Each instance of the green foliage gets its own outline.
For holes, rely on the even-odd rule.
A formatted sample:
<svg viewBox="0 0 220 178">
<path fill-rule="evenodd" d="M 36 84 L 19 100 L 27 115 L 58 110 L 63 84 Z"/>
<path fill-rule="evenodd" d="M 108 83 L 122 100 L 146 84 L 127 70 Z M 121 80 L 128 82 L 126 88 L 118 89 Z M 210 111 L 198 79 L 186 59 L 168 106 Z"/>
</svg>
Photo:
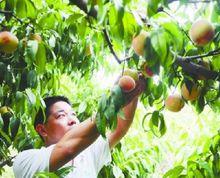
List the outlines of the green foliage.
<svg viewBox="0 0 220 178">
<path fill-rule="evenodd" d="M 65 176 L 73 170 L 73 167 L 71 166 L 67 167 L 65 167 L 58 170 L 54 172 L 40 172 L 35 174 L 34 177 L 35 178 L 49 178 L 47 177 L 52 178 L 65 178 Z"/>
<path fill-rule="evenodd" d="M 115 85 L 112 90 L 109 96 L 103 95 L 99 103 L 98 109 L 96 117 L 96 123 L 100 134 L 104 137 L 105 137 L 106 128 L 111 128 L 109 129 L 113 130 L 116 128 L 117 124 L 117 117 L 120 112 L 119 112 L 122 107 L 125 103 L 125 98 L 123 93 L 119 85 Z M 123 116 L 120 118 L 124 118 Z"/>
<path fill-rule="evenodd" d="M 168 177 L 172 178 L 173 177 L 180 177 L 182 176 L 189 177 L 193 175 L 196 177 L 211 177 L 215 178 L 219 177 L 220 173 L 220 160 L 219 153 L 220 135 L 218 134 L 213 137 L 211 142 L 209 144 L 209 150 L 202 153 L 196 155 L 194 154 L 188 158 L 187 165 L 186 167 L 181 166 L 176 166 L 176 167 L 168 171 L 164 176 L 164 178 Z M 184 172 L 186 173 L 182 174 L 181 174 L 184 169 L 185 170 Z M 207 147 L 207 145 L 204 146 Z"/>
</svg>

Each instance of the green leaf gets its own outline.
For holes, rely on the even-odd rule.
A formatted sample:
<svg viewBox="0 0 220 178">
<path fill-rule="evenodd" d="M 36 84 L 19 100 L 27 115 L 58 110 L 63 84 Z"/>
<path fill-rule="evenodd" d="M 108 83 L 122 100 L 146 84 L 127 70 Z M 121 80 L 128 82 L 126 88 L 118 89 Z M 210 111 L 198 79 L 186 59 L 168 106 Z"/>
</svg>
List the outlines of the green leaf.
<svg viewBox="0 0 220 178">
<path fill-rule="evenodd" d="M 27 17 L 34 18 L 32 19 L 36 18 L 37 15 L 36 10 L 36 9 L 33 2 L 30 0 L 26 0 L 27 15 Z"/>
<path fill-rule="evenodd" d="M 31 88 L 30 90 L 29 88 L 24 91 L 26 92 L 29 103 L 33 106 L 36 104 L 36 98 L 35 94 L 31 91 Z"/>
<path fill-rule="evenodd" d="M 36 63 L 37 73 L 41 74 L 44 73 L 46 64 L 46 59 L 47 61 L 46 56 L 46 51 L 45 47 L 43 43 L 39 43 L 38 45 L 38 49 L 37 51 L 35 65 Z"/>
<path fill-rule="evenodd" d="M 158 57 L 159 56 L 158 60 L 159 58 L 160 63 L 163 67 L 167 67 L 167 68 L 171 66 L 172 62 L 173 62 L 171 58 L 168 58 L 169 44 L 169 37 L 162 28 L 157 29 L 159 30 L 154 31 L 151 35 L 151 42 L 152 46 L 157 53 Z"/>
<path fill-rule="evenodd" d="M 27 13 L 26 1 L 24 0 L 17 0 L 16 5 L 16 15 L 20 18 L 25 18 Z"/>
<path fill-rule="evenodd" d="M 24 92 L 16 91 L 15 97 L 15 101 L 16 105 L 15 106 L 15 112 L 20 113 L 18 112 L 23 113 L 25 112 L 25 95 L 22 93 Z"/>
<path fill-rule="evenodd" d="M 16 13 L 19 18 L 24 18 L 28 17 L 32 18 L 36 18 L 37 14 L 36 13 L 36 9 L 33 2 L 30 0 L 17 0 L 16 7 Z"/>
<path fill-rule="evenodd" d="M 148 17 L 150 17 L 156 14 L 157 12 L 158 7 L 160 0 L 148 0 L 147 13 Z"/>
<path fill-rule="evenodd" d="M 203 170 L 207 171 L 206 172 L 206 176 L 209 177 L 214 177 L 212 169 L 209 164 L 210 163 L 200 160 L 199 163 L 199 165 L 203 172 L 205 172 Z"/>
<path fill-rule="evenodd" d="M 29 42 L 28 40 L 25 56 L 25 60 L 27 63 L 32 65 L 32 64 L 35 60 L 38 49 L 38 42 L 35 40 L 30 40 Z"/>
<path fill-rule="evenodd" d="M 179 178 L 179 176 L 182 172 L 184 169 L 184 167 L 182 166 L 177 166 L 172 169 L 168 171 L 164 174 L 163 178 Z"/>
<path fill-rule="evenodd" d="M 9 112 L 7 112 L 1 115 L 1 116 L 3 120 L 4 126 L 3 124 L 3 129 L 2 129 L 5 134 L 6 132 L 7 136 L 9 133 L 9 129 L 10 121 L 12 117 L 12 114 Z"/>
<path fill-rule="evenodd" d="M 199 172 L 201 171 L 197 169 L 193 171 L 194 176 L 200 178 L 205 178 L 201 172 Z"/>
<path fill-rule="evenodd" d="M 55 174 L 59 176 L 59 178 L 65 178 L 67 174 L 69 174 L 72 170 L 73 172 L 74 167 L 73 169 L 73 166 L 68 166 L 66 167 L 58 169 L 60 170 L 55 171 Z"/>
<path fill-rule="evenodd" d="M 132 38 L 135 33 L 138 29 L 138 27 L 135 17 L 134 18 L 133 14 L 126 12 L 124 12 L 123 22 L 124 32 L 124 39 L 126 42 L 126 43 L 130 45 L 131 43 Z"/>
<path fill-rule="evenodd" d="M 165 30 L 167 32 L 167 36 L 168 35 L 170 40 L 169 40 L 172 45 L 173 43 L 173 50 L 182 51 L 180 50 L 184 49 L 184 40 L 183 35 L 180 29 L 174 22 L 170 21 L 167 21 L 163 22 L 163 20 L 161 24 L 162 26 Z"/>
<path fill-rule="evenodd" d="M 155 136 L 160 137 L 164 135 L 166 131 L 166 127 L 163 115 L 160 113 L 158 112 L 160 111 L 154 111 L 149 122 L 149 126 L 151 130 Z"/>
<path fill-rule="evenodd" d="M 54 12 L 50 12 L 42 16 L 40 20 L 39 19 L 39 24 L 42 28 L 47 29 L 55 29 L 58 24 L 59 20 L 60 22 L 62 18 L 61 18 L 60 14 Z"/>
<path fill-rule="evenodd" d="M 96 125 L 99 133 L 105 138 L 106 136 L 105 137 L 106 125 L 106 119 L 99 111 L 96 115 Z"/>
<path fill-rule="evenodd" d="M 115 40 L 119 41 L 124 39 L 124 29 L 123 18 L 122 18 L 124 15 L 124 9 L 125 8 L 121 7 L 117 10 L 115 7 L 111 7 L 109 13 L 109 17 L 110 29 L 111 35 L 115 37 Z"/>
<path fill-rule="evenodd" d="M 20 123 L 20 119 L 15 117 L 12 117 L 11 122 L 10 120 L 10 125 L 11 139 L 13 141 L 17 134 L 19 129 Z"/>
<path fill-rule="evenodd" d="M 156 65 L 159 59 L 159 57 L 152 44 L 151 40 L 151 36 L 152 34 L 149 36 L 147 36 L 145 43 L 144 51 L 144 55 L 148 65 L 150 66 L 148 67 L 151 67 L 155 65 L 155 63 Z"/>
<path fill-rule="evenodd" d="M 115 85 L 112 90 L 111 92 L 110 101 L 112 101 L 114 103 L 115 111 L 118 112 L 125 103 L 125 96 L 123 94 L 121 89 L 119 85 Z"/>
<path fill-rule="evenodd" d="M 32 177 L 37 178 L 49 178 L 47 177 L 52 178 L 61 178 L 53 172 L 48 172 L 44 171 L 46 172 L 39 172 L 37 173 Z"/>
<path fill-rule="evenodd" d="M 86 29 L 87 24 L 87 20 L 83 19 L 81 21 L 77 26 L 77 30 L 80 37 L 81 38 L 85 38 L 86 31 L 87 27 Z"/>
<path fill-rule="evenodd" d="M 78 114 L 85 112 L 85 111 L 87 107 L 87 103 L 83 101 L 83 102 L 80 103 L 78 110 Z"/>
<path fill-rule="evenodd" d="M 27 86 L 31 88 L 36 88 L 38 83 L 37 78 L 37 74 L 35 70 L 32 70 L 28 72 L 27 77 Z"/>
<path fill-rule="evenodd" d="M 198 114 L 202 112 L 204 109 L 205 105 L 205 101 L 204 96 L 199 96 L 198 100 L 196 102 L 196 110 L 198 113 Z"/>
<path fill-rule="evenodd" d="M 0 137 L 4 142 L 7 146 L 11 145 L 11 140 L 9 136 L 1 130 L 0 131 Z"/>
<path fill-rule="evenodd" d="M 212 63 L 211 61 L 213 68 L 213 70 L 218 71 L 220 70 L 220 56 L 219 55 L 217 56 L 213 56 L 212 59 Z"/>
<path fill-rule="evenodd" d="M 111 119 L 116 115 L 117 115 L 116 111 L 115 110 L 115 106 L 113 102 L 110 102 L 110 103 L 104 112 L 104 116 L 109 120 Z"/>
<path fill-rule="evenodd" d="M 100 112 L 104 112 L 105 111 L 108 99 L 106 95 L 104 94 L 103 94 L 99 103 L 99 110 Z"/>
<path fill-rule="evenodd" d="M 9 11 L 13 11 L 15 6 L 15 0 L 6 0 L 5 9 L 5 10 Z"/>
<path fill-rule="evenodd" d="M 75 12 L 75 13 L 69 16 L 66 21 L 66 24 L 69 25 L 73 24 L 77 21 L 84 17 L 85 16 L 81 13 L 79 13 Z"/>
</svg>

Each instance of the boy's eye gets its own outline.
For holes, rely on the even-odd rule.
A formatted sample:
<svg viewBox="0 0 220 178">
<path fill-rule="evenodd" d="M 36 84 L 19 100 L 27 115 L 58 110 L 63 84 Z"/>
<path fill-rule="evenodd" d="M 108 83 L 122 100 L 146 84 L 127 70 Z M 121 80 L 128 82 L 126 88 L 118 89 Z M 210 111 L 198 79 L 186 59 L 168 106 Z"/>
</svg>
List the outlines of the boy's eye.
<svg viewBox="0 0 220 178">
<path fill-rule="evenodd" d="M 77 116 L 76 115 L 74 112 L 70 114 L 73 116 Z"/>
<path fill-rule="evenodd" d="M 65 114 L 63 113 L 61 113 L 57 115 L 57 118 L 60 118 L 65 117 Z"/>
</svg>

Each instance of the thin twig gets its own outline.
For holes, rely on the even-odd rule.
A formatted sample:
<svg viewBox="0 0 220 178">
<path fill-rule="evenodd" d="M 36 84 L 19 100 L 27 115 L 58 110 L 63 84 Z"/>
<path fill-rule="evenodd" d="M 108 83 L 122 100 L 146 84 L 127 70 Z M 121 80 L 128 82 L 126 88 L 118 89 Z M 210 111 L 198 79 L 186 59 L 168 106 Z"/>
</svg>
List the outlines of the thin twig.
<svg viewBox="0 0 220 178">
<path fill-rule="evenodd" d="M 103 29 L 104 36 L 106 40 L 110 50 L 113 55 L 118 63 L 121 64 L 121 60 L 120 60 L 113 49 L 113 46 L 107 33 L 106 29 Z"/>
<path fill-rule="evenodd" d="M 5 14 L 13 14 L 13 11 L 10 11 L 0 10 L 0 13 Z"/>
<path fill-rule="evenodd" d="M 24 22 L 13 13 L 13 11 L 8 11 L 0 10 L 0 13 L 5 14 L 9 14 L 13 16 L 11 17 L 13 17 L 19 22 L 22 24 L 27 24 L 27 26 L 31 27 L 33 29 L 35 28 L 29 24 Z"/>
<path fill-rule="evenodd" d="M 129 61 L 132 57 L 133 56 L 129 56 L 121 60 L 121 62 Z"/>
<path fill-rule="evenodd" d="M 179 23 L 175 18 L 176 17 L 174 17 L 168 13 L 168 12 L 163 9 L 161 11 L 165 13 L 173 19 L 174 19 L 174 20 L 179 28 L 186 36 L 192 43 L 194 46 L 195 44 L 194 43 L 189 36 L 187 32 L 183 29 Z"/>
<path fill-rule="evenodd" d="M 107 33 L 106 29 L 103 30 L 104 36 L 105 38 L 109 47 L 110 51 L 113 55 L 117 62 L 120 64 L 123 62 L 129 61 L 132 57 L 132 56 L 125 57 L 124 59 L 120 60 L 118 56 L 116 54 L 113 48 L 113 46 Z"/>
<path fill-rule="evenodd" d="M 176 57 L 182 60 L 189 61 L 196 59 L 207 57 L 212 56 L 219 55 L 220 53 L 220 48 L 216 49 L 205 54 L 200 55 L 188 56 L 184 56 L 186 57 L 180 56 L 175 54 L 175 52 L 171 51 L 174 55 L 176 55 Z"/>
</svg>

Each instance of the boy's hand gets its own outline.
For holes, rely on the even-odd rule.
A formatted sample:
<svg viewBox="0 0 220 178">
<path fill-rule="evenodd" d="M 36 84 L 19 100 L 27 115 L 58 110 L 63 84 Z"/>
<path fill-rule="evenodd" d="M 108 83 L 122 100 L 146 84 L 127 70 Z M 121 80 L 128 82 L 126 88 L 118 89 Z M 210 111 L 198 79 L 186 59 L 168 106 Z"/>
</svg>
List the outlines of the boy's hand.
<svg viewBox="0 0 220 178">
<path fill-rule="evenodd" d="M 126 101 L 125 104 L 126 105 L 130 103 L 133 99 L 138 97 L 146 88 L 146 79 L 145 79 L 143 74 L 141 73 L 137 74 L 139 75 L 139 78 L 136 82 L 135 80 L 136 85 L 134 89 L 132 91 L 128 92 L 123 92 L 123 89 L 122 91 Z M 116 84 L 118 84 L 118 82 L 121 76 L 120 76 L 115 83 Z"/>
<path fill-rule="evenodd" d="M 132 91 L 128 92 L 123 92 L 123 93 L 125 97 L 125 101 L 126 99 L 125 105 L 129 104 L 132 100 L 138 97 L 146 88 L 146 80 L 141 72 L 140 74 L 139 72 L 139 78 L 136 82 L 135 80 L 136 84 L 135 88 Z"/>
</svg>

